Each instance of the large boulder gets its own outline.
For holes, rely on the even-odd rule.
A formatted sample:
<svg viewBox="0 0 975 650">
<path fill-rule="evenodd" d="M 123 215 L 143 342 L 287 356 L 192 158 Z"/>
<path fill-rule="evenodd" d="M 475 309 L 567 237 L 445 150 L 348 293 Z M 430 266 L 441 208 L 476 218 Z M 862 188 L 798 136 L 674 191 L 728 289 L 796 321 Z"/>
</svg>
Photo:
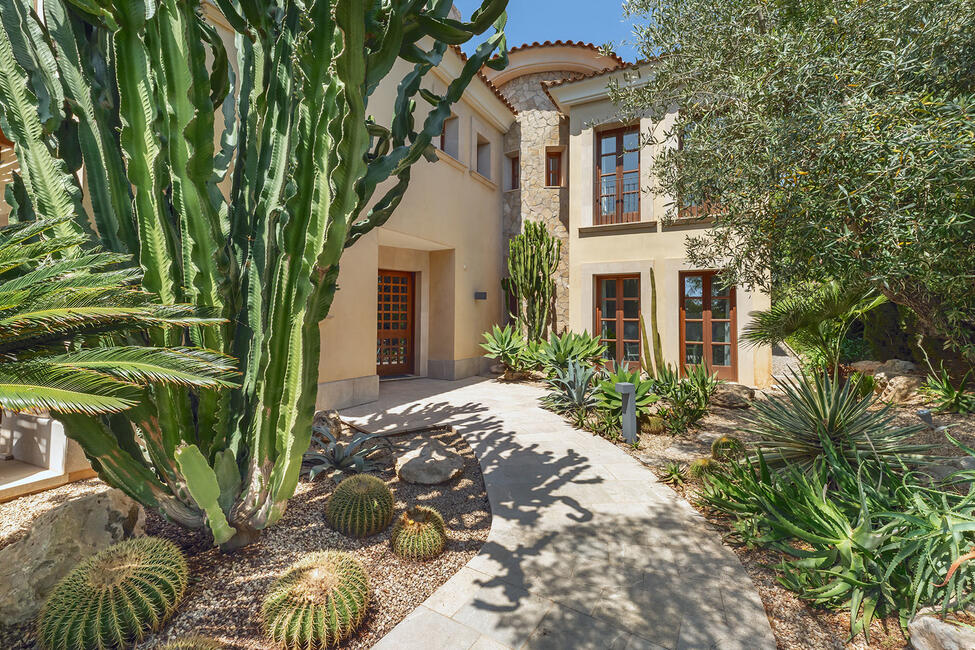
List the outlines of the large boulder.
<svg viewBox="0 0 975 650">
<path fill-rule="evenodd" d="M 753 389 L 738 383 L 723 383 L 719 384 L 712 397 L 711 401 L 712 405 L 727 408 L 749 408 L 755 396 Z"/>
<path fill-rule="evenodd" d="M 106 487 L 105 490 L 72 499 L 40 515 L 33 523 L 28 535 L 0 550 L 0 623 L 8 625 L 24 623 L 35 617 L 55 584 L 82 560 L 107 547 L 128 538 L 144 535 L 145 513 L 141 506 L 118 490 Z"/>
<path fill-rule="evenodd" d="M 850 368 L 854 371 L 864 374 L 872 375 L 879 371 L 884 364 L 878 361 L 868 360 L 864 360 L 862 361 L 858 361 L 850 364 Z"/>
<path fill-rule="evenodd" d="M 896 375 L 917 374 L 921 372 L 919 367 L 915 363 L 908 361 L 896 359 L 887 360 L 877 371 L 888 373 L 888 375 Z"/>
<path fill-rule="evenodd" d="M 406 482 L 415 484 L 430 485 L 443 483 L 462 473 L 464 461 L 461 456 L 444 444 L 436 440 L 424 440 L 419 444 L 405 452 L 396 460 L 396 471 L 399 478 Z"/>
<path fill-rule="evenodd" d="M 908 626 L 912 648 L 916 650 L 972 650 L 975 646 L 975 628 L 940 619 L 932 608 L 926 608 L 919 611 L 917 615 L 912 619 Z"/>
<path fill-rule="evenodd" d="M 924 379 L 920 377 L 911 375 L 898 375 L 890 378 L 886 383 L 881 394 L 881 399 L 889 403 L 898 404 L 908 404 L 922 401 L 922 397 L 917 393 L 924 383 Z"/>
</svg>

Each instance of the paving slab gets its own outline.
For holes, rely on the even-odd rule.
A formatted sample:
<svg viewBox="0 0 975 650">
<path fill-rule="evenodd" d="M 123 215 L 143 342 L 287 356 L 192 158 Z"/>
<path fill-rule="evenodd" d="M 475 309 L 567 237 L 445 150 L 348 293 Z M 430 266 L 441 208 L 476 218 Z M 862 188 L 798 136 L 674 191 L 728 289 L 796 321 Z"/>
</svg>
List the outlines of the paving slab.
<svg viewBox="0 0 975 650">
<path fill-rule="evenodd" d="M 379 401 L 343 411 L 343 416 L 372 431 L 384 431 L 428 425 L 450 425 L 467 440 L 481 465 L 492 510 L 492 531 L 479 554 L 380 641 L 376 648 L 467 649 L 561 648 L 773 650 L 776 646 L 760 597 L 733 552 L 726 548 L 704 519 L 636 460 L 608 441 L 575 429 L 557 415 L 537 406 L 543 391 L 535 387 L 473 378 L 459 381 L 419 380 L 381 383 Z"/>
</svg>

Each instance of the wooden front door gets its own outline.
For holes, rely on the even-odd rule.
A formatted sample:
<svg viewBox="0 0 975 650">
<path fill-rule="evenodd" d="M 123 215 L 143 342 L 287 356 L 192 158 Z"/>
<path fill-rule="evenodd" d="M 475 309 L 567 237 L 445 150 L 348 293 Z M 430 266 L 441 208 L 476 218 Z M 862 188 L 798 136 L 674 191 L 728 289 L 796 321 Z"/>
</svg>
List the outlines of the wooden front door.
<svg viewBox="0 0 975 650">
<path fill-rule="evenodd" d="M 685 367 L 703 363 L 722 380 L 737 381 L 736 291 L 734 286 L 723 285 L 714 271 L 702 272 L 685 272 L 680 274 L 681 291 L 680 314 L 680 337 L 682 372 Z"/>
<path fill-rule="evenodd" d="M 378 275 L 377 346 L 377 375 L 384 376 L 403 374 L 410 374 L 414 372 L 414 274 L 409 272 L 379 270 Z"/>
</svg>

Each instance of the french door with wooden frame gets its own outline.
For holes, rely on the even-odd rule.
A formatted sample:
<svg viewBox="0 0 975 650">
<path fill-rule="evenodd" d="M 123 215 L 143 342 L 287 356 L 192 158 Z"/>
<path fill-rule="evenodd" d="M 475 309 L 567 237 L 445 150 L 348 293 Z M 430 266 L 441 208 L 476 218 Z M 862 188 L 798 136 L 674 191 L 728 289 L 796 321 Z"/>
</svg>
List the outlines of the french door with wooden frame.
<svg viewBox="0 0 975 650">
<path fill-rule="evenodd" d="M 595 276 L 595 330 L 607 349 L 603 356 L 604 362 L 608 367 L 615 369 L 620 364 L 631 370 L 638 370 L 640 366 L 641 341 L 640 332 L 640 276 L 636 274 L 625 275 Z"/>
<path fill-rule="evenodd" d="M 703 363 L 720 379 L 728 381 L 737 381 L 736 291 L 734 286 L 726 286 L 721 283 L 715 271 L 696 271 L 680 273 L 680 348 L 682 373 L 686 367 Z"/>
<path fill-rule="evenodd" d="M 640 222 L 640 136 L 638 127 L 628 127 L 619 129 L 597 133 L 596 160 L 596 176 L 594 225 L 601 225 L 636 222 Z"/>
<path fill-rule="evenodd" d="M 382 376 L 414 373 L 414 328 L 415 274 L 410 272 L 379 270 L 378 275 L 377 332 L 377 375 Z"/>
</svg>

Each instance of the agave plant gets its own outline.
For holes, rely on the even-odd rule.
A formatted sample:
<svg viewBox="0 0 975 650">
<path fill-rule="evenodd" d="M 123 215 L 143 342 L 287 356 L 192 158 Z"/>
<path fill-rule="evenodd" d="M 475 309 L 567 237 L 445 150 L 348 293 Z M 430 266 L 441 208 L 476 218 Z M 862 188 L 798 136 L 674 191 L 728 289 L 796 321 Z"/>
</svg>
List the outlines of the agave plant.
<svg viewBox="0 0 975 650">
<path fill-rule="evenodd" d="M 297 484 L 302 458 L 310 440 L 320 362 L 320 324 L 333 304 L 342 252 L 389 219 L 409 187 L 412 164 L 435 155 L 432 144 L 465 89 L 483 66 L 506 66 L 504 29 L 506 0 L 485 0 L 466 22 L 450 19 L 451 0 L 60 0 L 46 0 L 39 17 L 28 2 L 0 2 L 0 127 L 13 144 L 21 172 L 11 188 L 12 220 L 75 218 L 58 224 L 55 235 L 71 235 L 93 224 L 108 251 L 132 254 L 143 271 L 142 287 L 166 305 L 185 303 L 207 308 L 224 321 L 220 326 L 151 330 L 150 343 L 157 347 L 196 345 L 239 358 L 242 381 L 237 389 L 150 387 L 127 418 L 64 417 L 68 434 L 78 441 L 103 479 L 185 527 L 210 530 L 216 543 L 228 551 L 254 541 L 262 529 L 280 520 Z M 422 87 L 424 78 L 442 62 L 448 50 L 492 31 L 467 57 L 442 95 Z M 384 79 L 396 92 L 391 114 L 374 119 L 365 108 Z M 416 122 L 417 98 L 426 103 L 421 125 Z M 214 23 L 233 32 L 227 40 Z"/>
<path fill-rule="evenodd" d="M 857 467 L 863 460 L 880 462 L 895 466 L 902 464 L 920 464 L 929 462 L 924 453 L 932 447 L 911 442 L 911 438 L 926 427 L 922 424 L 902 427 L 892 425 L 894 416 L 889 405 L 874 410 L 875 400 L 872 395 L 861 396 L 850 382 L 832 379 L 827 373 L 812 373 L 801 375 L 794 373 L 792 379 L 783 382 L 784 397 L 775 397 L 753 405 L 746 430 L 757 438 L 753 446 L 763 452 L 770 466 L 779 467 L 793 465 L 809 472 L 817 460 L 826 458 L 832 450 L 852 466 Z"/>
<path fill-rule="evenodd" d="M 602 357 L 606 350 L 606 346 L 597 338 L 592 336 L 587 332 L 576 334 L 572 332 L 565 332 L 560 336 L 553 334 L 548 341 L 541 344 L 538 351 L 538 362 L 548 375 L 552 376 L 559 370 L 566 370 L 572 361 L 582 364 L 592 364 Z"/>
<path fill-rule="evenodd" d="M 975 369 L 969 371 L 962 377 L 957 386 L 952 381 L 947 371 L 942 364 L 938 372 L 931 372 L 922 387 L 923 391 L 934 399 L 939 411 L 964 414 L 975 413 L 975 393 L 967 392 L 969 382 L 975 373 Z"/>
<path fill-rule="evenodd" d="M 651 380 L 643 379 L 639 371 L 631 371 L 619 366 L 613 373 L 609 373 L 598 381 L 596 390 L 599 408 L 608 412 L 617 417 L 622 414 L 622 394 L 615 388 L 618 383 L 632 383 L 635 388 L 635 402 L 637 419 L 641 419 L 650 413 L 650 407 L 660 398 L 652 392 L 654 384 Z"/>
<path fill-rule="evenodd" d="M 504 328 L 494 325 L 492 330 L 483 334 L 485 342 L 480 345 L 487 352 L 486 357 L 497 360 L 508 370 L 515 372 L 523 372 L 529 369 L 534 365 L 531 350 L 536 348 L 530 348 L 521 334 L 515 327 L 507 324 Z"/>
<path fill-rule="evenodd" d="M 317 426 L 312 431 L 311 450 L 304 454 L 302 464 L 302 472 L 308 474 L 308 478 L 311 482 L 322 472 L 362 473 L 375 471 L 379 467 L 372 458 L 379 452 L 391 448 L 391 442 L 381 434 L 356 433 L 346 442 L 340 441 L 328 428 Z"/>
<path fill-rule="evenodd" d="M 234 373 L 233 360 L 216 352 L 186 347 L 157 347 L 148 345 L 147 329 L 193 326 L 217 326 L 220 319 L 206 318 L 204 309 L 183 305 L 162 306 L 138 287 L 141 271 L 120 266 L 132 262 L 128 256 L 103 251 L 80 233 L 60 236 L 52 234 L 66 219 L 19 223 L 0 229 L 0 406 L 14 412 L 46 411 L 92 415 L 118 413 L 138 405 L 145 391 L 155 384 L 212 389 L 233 386 Z"/>
<path fill-rule="evenodd" d="M 550 390 L 542 399 L 543 404 L 559 413 L 576 412 L 587 412 L 593 409 L 596 405 L 593 380 L 595 376 L 595 370 L 589 366 L 571 359 L 566 370 L 556 369 L 554 376 L 547 380 Z"/>
</svg>

